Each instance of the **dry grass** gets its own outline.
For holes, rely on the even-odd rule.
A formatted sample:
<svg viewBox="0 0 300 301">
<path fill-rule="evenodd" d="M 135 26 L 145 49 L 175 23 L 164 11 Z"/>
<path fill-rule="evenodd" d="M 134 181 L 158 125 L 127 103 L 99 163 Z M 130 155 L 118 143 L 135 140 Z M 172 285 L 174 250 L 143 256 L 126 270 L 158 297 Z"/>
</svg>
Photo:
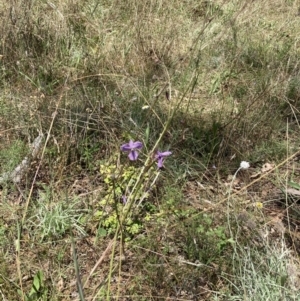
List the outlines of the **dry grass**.
<svg viewBox="0 0 300 301">
<path fill-rule="evenodd" d="M 30 158 L 30 166 L 19 184 L 9 180 L 0 182 L 0 296 L 5 300 L 248 300 L 296 300 L 296 291 L 299 287 L 299 213 L 298 194 L 286 193 L 291 186 L 298 191 L 299 99 L 299 58 L 298 40 L 300 24 L 297 1 L 168 1 L 112 1 L 76 0 L 35 2 L 18 0 L 0 3 L 1 29 L 0 64 L 1 93 L 0 104 L 0 176 L 13 170 L 26 155 Z M 127 171 L 125 157 L 119 155 L 120 145 L 130 139 L 143 141 L 145 146 L 140 158 L 147 156 L 168 121 L 169 126 L 160 144 L 160 150 L 171 149 L 173 153 L 141 209 L 133 206 L 127 231 L 124 254 L 120 239 L 113 239 L 117 226 L 116 218 L 101 220 L 100 215 L 104 213 L 103 201 L 108 195 L 110 181 L 119 180 L 111 171 L 99 170 L 101 165 L 116 171 Z M 44 143 L 44 154 L 31 158 L 30 145 L 41 131 L 48 136 Z M 242 160 L 250 160 L 251 170 L 239 172 L 234 182 L 231 178 Z M 276 166 L 268 173 L 261 169 L 266 162 Z M 115 190 L 125 189 L 121 180 Z M 108 210 L 119 210 L 117 205 Z"/>
</svg>

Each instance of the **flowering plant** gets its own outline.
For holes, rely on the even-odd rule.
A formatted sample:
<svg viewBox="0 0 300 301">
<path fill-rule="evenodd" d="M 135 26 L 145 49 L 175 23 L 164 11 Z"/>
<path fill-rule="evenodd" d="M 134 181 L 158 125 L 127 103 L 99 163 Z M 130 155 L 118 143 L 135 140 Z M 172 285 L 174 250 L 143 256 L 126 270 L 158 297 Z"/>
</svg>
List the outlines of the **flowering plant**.
<svg viewBox="0 0 300 301">
<path fill-rule="evenodd" d="M 239 170 L 240 169 L 248 169 L 250 166 L 249 162 L 245 161 L 241 161 L 240 166 Z"/>
<path fill-rule="evenodd" d="M 129 152 L 128 157 L 131 161 L 133 161 L 137 160 L 138 156 L 139 155 L 138 150 L 142 149 L 143 145 L 142 142 L 138 141 L 136 141 L 130 140 L 129 143 L 123 144 L 121 147 L 121 151 L 125 152 Z"/>
<path fill-rule="evenodd" d="M 161 170 L 164 166 L 165 159 L 173 153 L 170 151 L 158 151 L 150 152 L 154 155 L 149 155 L 143 166 L 136 164 L 111 164 L 107 162 L 100 165 L 100 172 L 106 185 L 106 192 L 99 204 L 100 207 L 95 216 L 99 221 L 99 225 L 103 232 L 108 234 L 116 230 L 118 226 L 124 223 L 127 233 L 132 234 L 137 230 L 138 221 L 133 223 L 129 214 L 130 210 L 133 205 L 137 208 L 148 199 L 154 186 L 155 186 Z M 124 143 L 120 147 L 121 152 L 128 154 L 129 161 L 137 161 L 144 146 L 141 141 L 135 141 L 131 139 L 128 143 Z M 156 162 L 157 168 L 153 167 Z M 117 153 L 114 158 L 117 159 Z M 157 147 L 152 148 L 157 150 Z"/>
<path fill-rule="evenodd" d="M 168 151 L 163 152 L 157 151 L 156 155 L 155 156 L 156 161 L 157 159 L 157 164 L 158 168 L 162 168 L 163 166 L 164 159 L 172 154 L 172 152 Z"/>
</svg>

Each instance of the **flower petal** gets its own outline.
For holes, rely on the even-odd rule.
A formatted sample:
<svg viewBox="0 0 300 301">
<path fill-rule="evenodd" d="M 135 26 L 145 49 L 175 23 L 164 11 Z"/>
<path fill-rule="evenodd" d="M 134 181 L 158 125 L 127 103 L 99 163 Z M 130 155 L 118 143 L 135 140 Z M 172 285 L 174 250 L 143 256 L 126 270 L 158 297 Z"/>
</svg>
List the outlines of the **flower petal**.
<svg viewBox="0 0 300 301">
<path fill-rule="evenodd" d="M 143 146 L 142 142 L 138 141 L 135 142 L 131 141 L 130 140 L 130 145 L 132 148 L 133 149 L 141 149 Z"/>
<path fill-rule="evenodd" d="M 240 164 L 240 168 L 243 169 L 248 169 L 250 166 L 249 162 L 245 161 L 242 161 Z"/>
<path fill-rule="evenodd" d="M 138 141 L 134 142 L 133 140 L 130 140 L 129 143 L 123 144 L 120 149 L 125 152 L 134 150 L 135 149 L 141 149 L 143 146 L 142 142 Z"/>
<path fill-rule="evenodd" d="M 157 164 L 158 168 L 162 168 L 163 166 L 163 159 L 164 158 L 160 157 L 157 162 Z"/>
<path fill-rule="evenodd" d="M 163 158 L 171 155 L 173 153 L 169 151 L 162 152 L 158 151 L 157 151 L 155 155 L 155 159 Z"/>
<path fill-rule="evenodd" d="M 161 152 L 159 153 L 160 157 L 166 157 L 171 155 L 173 153 L 169 151 L 164 151 L 166 152 Z"/>
<path fill-rule="evenodd" d="M 138 151 L 134 150 L 130 151 L 130 152 L 128 156 L 131 161 L 133 161 L 137 160 L 138 156 Z"/>
<path fill-rule="evenodd" d="M 121 198 L 124 205 L 125 205 L 127 201 L 127 197 L 124 195 L 123 194 Z"/>
<path fill-rule="evenodd" d="M 120 149 L 122 150 L 120 151 L 126 152 L 127 151 L 131 151 L 131 147 L 129 143 L 125 143 L 127 144 L 123 144 Z"/>
</svg>

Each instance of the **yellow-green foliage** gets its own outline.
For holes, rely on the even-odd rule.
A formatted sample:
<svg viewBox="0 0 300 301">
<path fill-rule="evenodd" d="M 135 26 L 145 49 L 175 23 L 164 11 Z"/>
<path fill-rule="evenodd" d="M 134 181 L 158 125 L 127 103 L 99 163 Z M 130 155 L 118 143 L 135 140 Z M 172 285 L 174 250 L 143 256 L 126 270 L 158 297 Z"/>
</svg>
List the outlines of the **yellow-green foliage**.
<svg viewBox="0 0 300 301">
<path fill-rule="evenodd" d="M 99 208 L 94 217 L 99 221 L 99 227 L 104 228 L 109 233 L 116 229 L 119 217 L 122 215 L 124 205 L 122 197 L 126 197 L 127 202 L 129 198 L 135 197 L 135 201 L 138 202 L 143 199 L 144 200 L 149 197 L 149 191 L 151 188 L 151 180 L 157 176 L 157 172 L 155 168 L 151 167 L 143 179 L 145 179 L 144 184 L 140 186 L 134 195 L 131 193 L 134 186 L 141 171 L 141 167 L 133 165 L 124 165 L 112 163 L 104 163 L 100 165 L 100 173 L 106 186 L 105 194 L 102 197 L 99 203 Z M 139 232 L 141 228 L 141 221 L 134 221 L 129 217 L 126 221 L 126 231 L 130 234 L 135 234 Z M 147 219 L 149 219 L 148 215 Z"/>
</svg>

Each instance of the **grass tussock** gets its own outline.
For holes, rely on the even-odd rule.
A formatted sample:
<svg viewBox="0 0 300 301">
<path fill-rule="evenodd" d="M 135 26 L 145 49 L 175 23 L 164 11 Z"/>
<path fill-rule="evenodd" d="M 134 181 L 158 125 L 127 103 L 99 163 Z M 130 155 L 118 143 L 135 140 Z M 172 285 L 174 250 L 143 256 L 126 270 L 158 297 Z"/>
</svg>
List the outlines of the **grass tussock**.
<svg viewBox="0 0 300 301">
<path fill-rule="evenodd" d="M 279 0 L 254 2 L 229 0 L 219 1 L 117 1 L 74 0 L 62 1 L 17 1 L 0 3 L 2 42 L 0 46 L 0 221 L 0 294 L 3 300 L 39 301 L 38 300 L 296 300 L 300 286 L 299 200 L 299 61 L 298 37 L 300 21 L 297 1 Z"/>
</svg>

